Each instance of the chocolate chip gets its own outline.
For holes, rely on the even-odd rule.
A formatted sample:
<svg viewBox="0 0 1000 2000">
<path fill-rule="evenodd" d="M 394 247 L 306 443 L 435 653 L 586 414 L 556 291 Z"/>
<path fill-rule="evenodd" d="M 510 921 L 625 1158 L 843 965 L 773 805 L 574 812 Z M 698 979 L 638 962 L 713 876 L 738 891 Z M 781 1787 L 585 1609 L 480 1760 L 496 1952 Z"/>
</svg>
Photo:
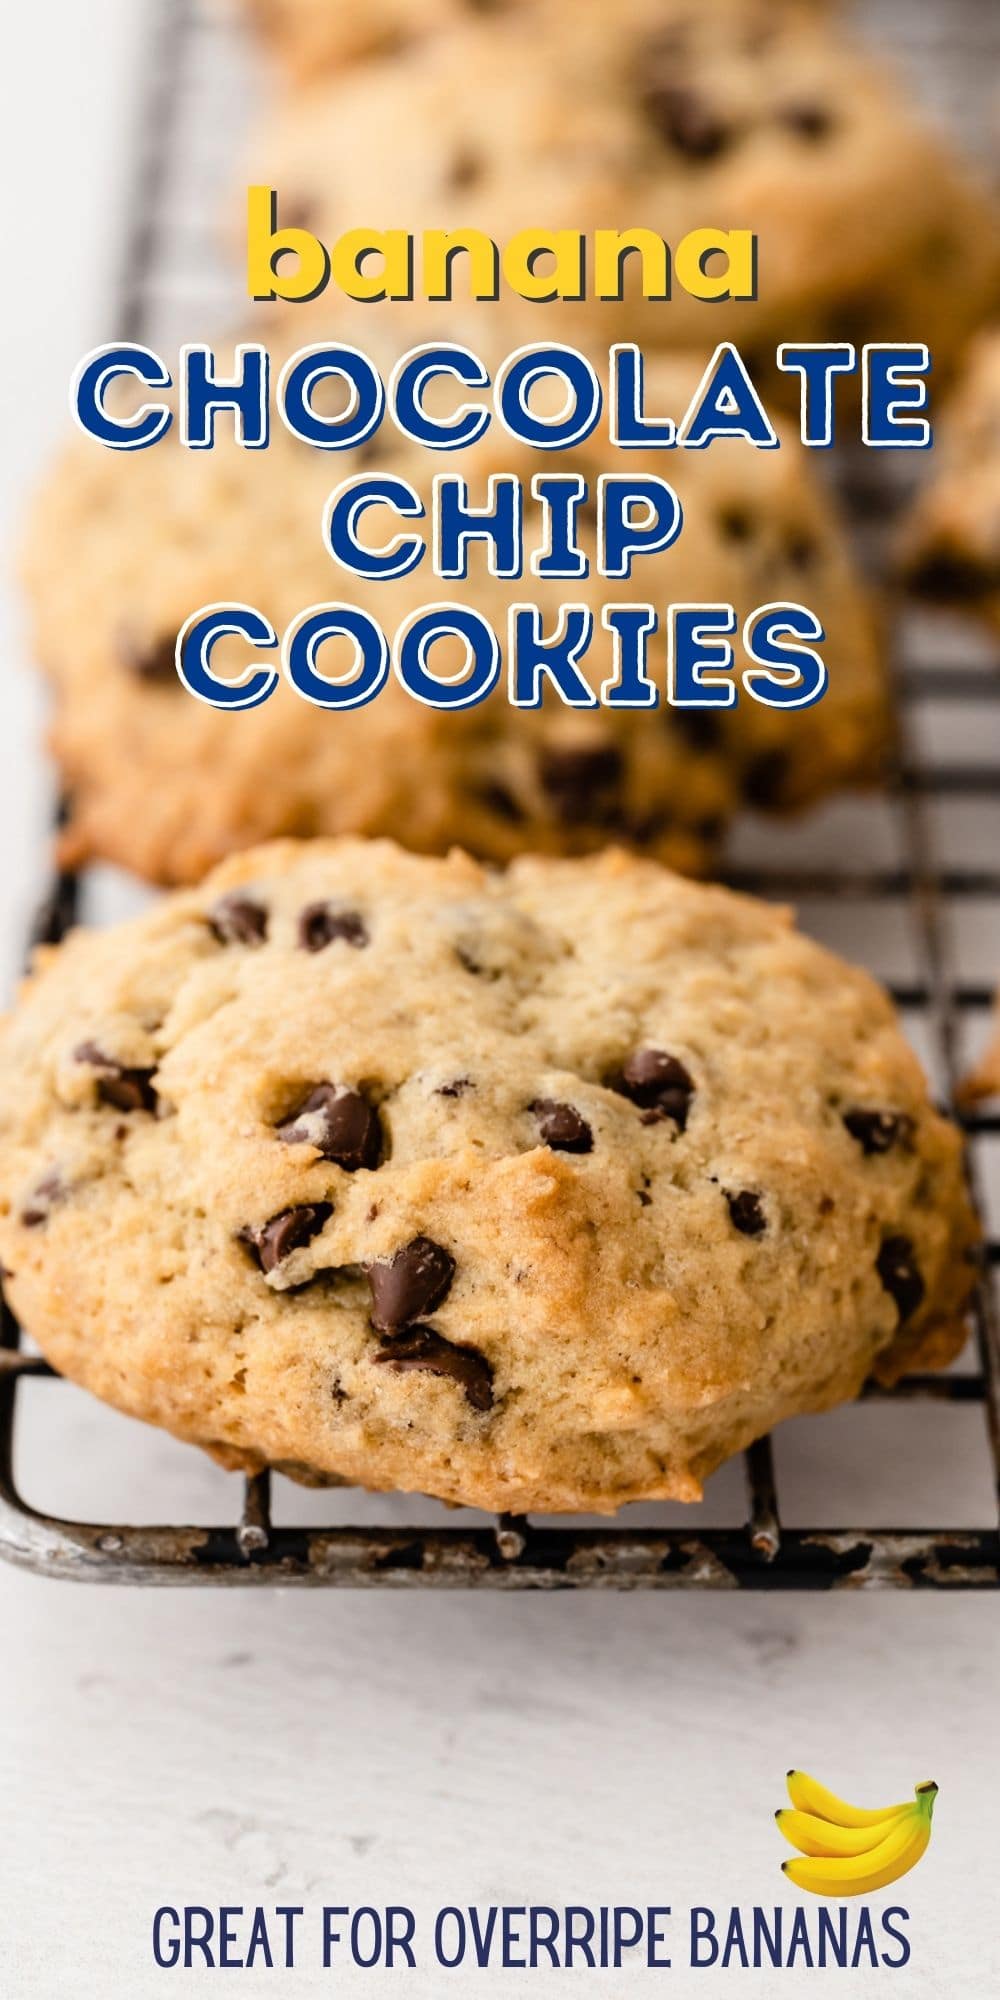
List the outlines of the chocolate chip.
<svg viewBox="0 0 1000 2000">
<path fill-rule="evenodd" d="M 213 906 L 208 915 L 209 926 L 219 942 L 223 944 L 241 944 L 255 946 L 266 941 L 268 933 L 268 912 L 264 906 L 250 897 L 234 892 L 221 897 Z"/>
<path fill-rule="evenodd" d="M 382 1137 L 377 1111 L 360 1092 L 323 1081 L 312 1088 L 291 1116 L 276 1127 L 278 1137 L 286 1144 L 310 1144 L 324 1158 L 352 1172 L 362 1168 L 374 1169 L 380 1164 Z"/>
<path fill-rule="evenodd" d="M 497 783 L 490 783 L 481 787 L 476 794 L 477 802 L 488 811 L 511 824 L 518 824 L 524 821 L 525 814 L 521 806 L 510 790 L 504 785 Z"/>
<path fill-rule="evenodd" d="M 553 1150 L 583 1154 L 591 1152 L 593 1145 L 593 1134 L 590 1126 L 572 1105 L 552 1099 L 540 1099 L 532 1102 L 529 1108 L 537 1120 L 541 1140 Z"/>
<path fill-rule="evenodd" d="M 747 1236 L 755 1236 L 765 1232 L 767 1224 L 759 1195 L 752 1191 L 744 1190 L 734 1194 L 726 1193 L 726 1198 L 732 1223 L 736 1230 Z"/>
<path fill-rule="evenodd" d="M 643 1110 L 643 1123 L 655 1123 L 670 1118 L 684 1132 L 695 1087 L 689 1072 L 677 1058 L 657 1049 L 648 1048 L 635 1051 L 627 1058 L 620 1074 L 609 1079 L 609 1087 L 629 1099 Z"/>
<path fill-rule="evenodd" d="M 451 1099 L 457 1099 L 475 1087 L 470 1077 L 462 1077 L 450 1081 L 437 1087 L 434 1094 Z"/>
<path fill-rule="evenodd" d="M 623 771 L 623 760 L 620 750 L 610 745 L 550 747 L 542 752 L 539 764 L 539 776 L 542 787 L 554 804 L 561 819 L 568 824 L 578 824 L 588 821 L 600 821 L 607 814 L 609 790 L 614 792 L 620 784 Z"/>
<path fill-rule="evenodd" d="M 866 1155 L 886 1154 L 898 1143 L 908 1142 L 914 1131 L 914 1120 L 907 1114 L 858 1108 L 849 1111 L 843 1115 L 843 1122 L 848 1132 L 861 1146 Z"/>
<path fill-rule="evenodd" d="M 814 538 L 804 530 L 792 530 L 786 535 L 784 547 L 786 560 L 793 569 L 804 570 L 811 565 L 817 555 L 817 546 Z"/>
<path fill-rule="evenodd" d="M 748 509 L 733 505 L 722 509 L 718 517 L 720 531 L 726 539 L 740 543 L 750 541 L 754 532 L 754 521 Z"/>
<path fill-rule="evenodd" d="M 318 902 L 307 906 L 300 912 L 298 934 L 299 945 L 314 954 L 338 939 L 357 949 L 365 947 L 370 941 L 365 923 L 358 912 L 339 908 L 326 902 Z"/>
<path fill-rule="evenodd" d="M 816 103 L 805 101 L 782 107 L 778 114 L 778 121 L 796 135 L 809 140 L 817 140 L 827 135 L 832 128 L 833 120 L 828 108 Z"/>
<path fill-rule="evenodd" d="M 393 1331 L 415 1322 L 421 1315 L 435 1310 L 448 1294 L 454 1274 L 455 1262 L 447 1250 L 426 1236 L 418 1236 L 387 1260 L 374 1262 L 367 1267 L 372 1303 L 372 1322 L 379 1331 Z"/>
<path fill-rule="evenodd" d="M 117 1109 L 125 1112 L 140 1111 L 155 1112 L 159 1102 L 152 1080 L 156 1071 L 151 1067 L 127 1067 L 105 1054 L 94 1041 L 85 1041 L 75 1048 L 74 1059 L 89 1066 L 98 1073 L 97 1094 L 100 1100 Z"/>
<path fill-rule="evenodd" d="M 138 641 L 132 634 L 124 633 L 119 640 L 120 655 L 128 671 L 140 680 L 152 684 L 181 686 L 176 669 L 176 640 L 174 635 L 165 635 L 145 643 Z"/>
<path fill-rule="evenodd" d="M 641 92 L 642 108 L 661 138 L 691 159 L 705 160 L 715 157 L 725 149 L 731 137 L 730 127 L 697 92 L 689 87 L 655 81 L 643 85 Z"/>
<path fill-rule="evenodd" d="M 723 737 L 723 730 L 718 715 L 709 709 L 674 706 L 668 706 L 664 713 L 691 749 L 701 752 L 707 752 L 719 747 Z"/>
<path fill-rule="evenodd" d="M 262 1225 L 245 1227 L 238 1232 L 238 1238 L 254 1251 L 261 1270 L 266 1274 L 271 1272 L 293 1252 L 307 1244 L 321 1231 L 333 1210 L 331 1203 L 319 1202 L 291 1207 L 277 1213 Z"/>
<path fill-rule="evenodd" d="M 902 1324 L 913 1316 L 924 1299 L 926 1289 L 924 1281 L 916 1265 L 912 1243 L 904 1235 L 892 1235 L 883 1240 L 876 1261 L 877 1271 L 883 1287 L 896 1303 Z"/>
<path fill-rule="evenodd" d="M 923 599 L 947 604 L 972 602 L 1000 589 L 1000 565 L 992 566 L 952 550 L 940 549 L 928 553 L 909 568 L 908 579 L 911 589 Z"/>
<path fill-rule="evenodd" d="M 475 1347 L 451 1343 L 429 1326 L 414 1324 L 383 1343 L 374 1356 L 375 1364 L 391 1366 L 398 1373 L 417 1371 L 452 1380 L 462 1389 L 470 1405 L 478 1411 L 485 1412 L 493 1407 L 493 1371 L 485 1356 Z"/>
<path fill-rule="evenodd" d="M 789 758 L 786 750 L 770 749 L 759 754 L 750 761 L 744 770 L 742 786 L 745 797 L 750 804 L 763 808 L 773 808 L 780 804 L 789 773 Z"/>
<path fill-rule="evenodd" d="M 454 155 L 447 176 L 447 185 L 452 192 L 463 192 L 473 187 L 483 178 L 484 162 L 482 154 L 476 149 L 470 146 L 463 146 Z"/>
<path fill-rule="evenodd" d="M 69 1190 L 57 1168 L 50 1168 L 37 1183 L 20 1215 L 21 1224 L 27 1228 L 35 1228 L 47 1223 L 53 1208 L 68 1196 Z"/>
</svg>

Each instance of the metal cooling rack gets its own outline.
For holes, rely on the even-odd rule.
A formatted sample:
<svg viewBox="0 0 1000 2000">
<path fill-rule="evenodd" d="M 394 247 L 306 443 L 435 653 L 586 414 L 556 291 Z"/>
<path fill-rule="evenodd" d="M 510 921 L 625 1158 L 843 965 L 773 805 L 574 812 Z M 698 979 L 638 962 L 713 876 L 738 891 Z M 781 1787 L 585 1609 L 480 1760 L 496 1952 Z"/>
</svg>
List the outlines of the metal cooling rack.
<svg viewBox="0 0 1000 2000">
<path fill-rule="evenodd" d="M 15 1479 L 19 1386 L 27 1377 L 51 1380 L 54 1372 L 23 1344 L 16 1321 L 5 1303 L 0 1318 L 0 1556 L 51 1576 L 150 1584 L 284 1584 L 524 1588 L 742 1588 L 751 1590 L 862 1588 L 997 1588 L 1000 1584 L 1000 1534 L 994 1518 L 971 1530 L 782 1527 L 771 1440 L 763 1438 L 744 1455 L 747 1511 L 735 1527 L 588 1527 L 502 1516 L 482 1525 L 289 1527 L 272 1521 L 269 1474 L 244 1481 L 240 1518 L 214 1527 L 134 1526 L 63 1519 L 27 1504 Z M 888 867 L 753 868 L 740 871 L 737 884 L 756 893 L 830 905 L 858 898 L 907 919 L 918 947 L 918 977 L 890 984 L 952 1098 L 961 1066 L 964 1023 L 990 1006 L 989 987 L 963 980 L 955 951 L 953 921 L 980 901 L 1000 909 L 1000 863 L 943 859 L 936 811 L 949 801 L 1000 802 L 1000 674 L 943 658 L 930 665 L 905 657 L 897 672 L 901 759 L 888 796 L 902 833 L 901 863 Z M 218 244 L 193 246 L 199 175 L 210 181 L 213 165 L 188 144 L 192 131 L 230 161 L 241 92 L 214 93 L 212 119 L 205 121 L 206 80 L 240 74 L 241 50 L 231 30 L 179 0 L 164 6 L 152 104 L 147 107 L 117 330 L 132 339 L 206 301 L 205 271 L 218 265 Z M 1000 1492 L 1000 1338 L 995 1287 L 1000 1241 L 989 1234 L 971 1316 L 976 1355 L 972 1372 L 911 1377 L 890 1394 L 896 1403 L 974 1404 L 986 1430 L 995 1496 Z M 977 740 L 993 749 L 982 761 L 933 762 L 919 752 L 917 722 L 922 708 L 940 699 L 975 717 Z M 33 926 L 32 943 L 58 941 L 77 916 L 83 885 L 75 875 L 55 875 Z M 1000 1134 L 1000 1115 L 965 1116 L 972 1189 L 984 1215 L 981 1176 L 985 1143 Z M 903 33 L 918 9 L 897 11 Z M 189 196 L 178 177 L 187 161 Z"/>
</svg>

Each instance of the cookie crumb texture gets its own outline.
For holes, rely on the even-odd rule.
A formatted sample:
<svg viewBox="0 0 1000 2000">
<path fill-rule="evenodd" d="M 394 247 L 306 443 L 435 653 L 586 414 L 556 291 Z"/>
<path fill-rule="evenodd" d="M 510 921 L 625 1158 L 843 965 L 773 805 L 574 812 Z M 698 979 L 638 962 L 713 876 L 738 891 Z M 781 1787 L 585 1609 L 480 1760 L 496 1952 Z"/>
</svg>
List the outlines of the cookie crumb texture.
<svg viewBox="0 0 1000 2000">
<path fill-rule="evenodd" d="M 415 1490 L 489 1508 L 610 1511 L 636 1498 L 697 1499 L 706 1474 L 777 1420 L 850 1398 L 873 1370 L 889 1381 L 912 1363 L 944 1362 L 959 1348 L 974 1236 L 955 1129 L 935 1112 L 882 989 L 796 932 L 788 914 L 615 853 L 583 861 L 522 860 L 492 875 L 461 854 L 427 861 L 382 842 L 276 843 L 228 862 L 203 884 L 111 933 L 79 933 L 44 958 L 0 1036 L 0 1252 L 14 1309 L 57 1368 L 117 1406 L 200 1444 L 229 1467 L 276 1466 L 300 1478 Z"/>
</svg>

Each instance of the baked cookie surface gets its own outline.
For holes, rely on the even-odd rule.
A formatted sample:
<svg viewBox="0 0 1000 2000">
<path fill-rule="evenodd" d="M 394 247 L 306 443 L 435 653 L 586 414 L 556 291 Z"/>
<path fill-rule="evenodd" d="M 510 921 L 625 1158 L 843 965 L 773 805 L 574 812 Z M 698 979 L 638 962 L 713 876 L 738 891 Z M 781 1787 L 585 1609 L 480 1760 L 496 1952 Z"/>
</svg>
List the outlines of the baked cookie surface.
<svg viewBox="0 0 1000 2000">
<path fill-rule="evenodd" d="M 753 228 L 759 242 L 757 298 L 706 305 L 674 282 L 669 301 L 643 301 L 633 258 L 627 261 L 625 302 L 535 304 L 504 293 L 529 337 L 572 337 L 574 327 L 676 348 L 733 338 L 773 369 L 775 342 L 831 339 L 925 341 L 940 370 L 997 296 L 996 214 L 987 196 L 868 49 L 857 45 L 825 8 L 772 5 L 770 0 L 630 0 L 613 8 L 568 0 L 466 16 L 464 25 L 289 92 L 254 132 L 243 178 L 278 190 L 280 218 L 309 226 L 327 244 L 374 216 L 380 229 L 480 229 L 502 245 L 524 229 L 585 231 L 647 228 L 676 247 L 692 229 Z M 329 290 L 322 300 L 331 315 L 353 309 Z M 455 299 L 467 281 L 458 262 Z M 373 133 L 385 136 L 373 159 Z"/>
<path fill-rule="evenodd" d="M 194 881 L 228 851 L 277 835 L 391 834 L 418 851 L 445 851 L 453 842 L 500 861 L 520 851 L 585 852 L 618 839 L 689 873 L 708 868 L 741 804 L 791 810 L 878 774 L 890 729 L 880 631 L 831 502 L 794 437 L 765 453 L 735 442 L 695 452 L 628 453 L 628 471 L 655 472 L 676 485 L 686 520 L 672 548 L 636 562 L 627 582 L 596 573 L 596 478 L 619 458 L 599 435 L 570 456 L 528 451 L 492 425 L 478 455 L 420 453 L 386 423 L 359 454 L 309 449 L 276 423 L 267 451 L 243 451 L 222 436 L 212 452 L 184 450 L 173 431 L 151 450 L 120 454 L 81 438 L 58 465 L 35 506 L 24 556 L 38 657 L 53 686 L 52 740 L 72 806 L 63 852 L 69 861 L 103 856 L 160 882 Z M 392 679 L 367 707 L 337 713 L 312 707 L 283 682 L 260 709 L 218 712 L 189 696 L 174 672 L 174 637 L 198 606 L 232 601 L 257 607 L 279 632 L 306 607 L 343 599 L 367 609 L 391 637 L 408 613 L 429 602 L 464 602 L 488 618 L 506 652 L 507 612 L 514 603 L 538 602 L 550 635 L 566 602 L 591 608 L 595 635 L 581 666 L 595 695 L 613 676 L 613 643 L 599 616 L 605 603 L 650 602 L 661 621 L 649 644 L 649 673 L 661 696 L 658 710 L 568 709 L 549 687 L 537 712 L 510 707 L 505 681 L 477 708 L 448 714 L 419 704 Z M 472 546 L 467 581 L 441 582 L 424 563 L 408 577 L 368 585 L 334 564 L 321 539 L 324 500 L 351 473 L 404 473 L 429 506 L 434 472 L 466 475 L 473 504 L 484 505 L 490 472 L 516 472 L 526 489 L 525 551 L 540 545 L 541 510 L 529 494 L 533 474 L 571 470 L 586 476 L 592 497 L 578 528 L 591 577 L 559 583 L 530 575 L 504 582 L 490 575 L 483 545 Z M 776 712 L 742 694 L 737 710 L 680 714 L 666 705 L 664 613 L 668 603 L 733 603 L 739 617 L 775 600 L 809 604 L 823 622 L 829 690 L 811 710 Z M 683 410 L 701 375 L 701 362 L 671 357 L 648 369 L 656 413 Z M 396 535 L 400 522 L 374 510 L 364 532 L 374 547 Z M 328 645 L 319 659 L 320 672 L 347 672 L 350 660 Z M 446 644 L 433 669 L 450 671 Z M 406 344 L 394 327 L 393 355 Z"/>
<path fill-rule="evenodd" d="M 326 68 L 338 68 L 373 55 L 393 54 L 451 28 L 488 17 L 516 22 L 522 34 L 531 35 L 540 17 L 554 14 L 566 0 L 367 0 L 365 5 L 331 5 L 329 0 L 240 0 L 243 9 L 270 49 L 303 82 Z M 825 5 L 827 0 L 770 0 L 770 5 L 804 12 Z M 573 0 L 577 19 L 587 8 L 606 11 L 606 0 Z M 745 18 L 755 16 L 745 0 L 735 0 Z M 696 11 L 690 0 L 686 11 L 693 17 Z"/>
<path fill-rule="evenodd" d="M 917 497 L 904 528 L 900 554 L 904 578 L 919 595 L 983 619 L 1000 633 L 1000 328 L 980 335 L 970 350 L 963 372 L 938 427 L 933 458 L 927 461 L 927 482 Z"/>
<path fill-rule="evenodd" d="M 931 1108 L 922 1074 L 881 988 L 795 931 L 787 913 L 613 853 L 580 862 L 526 859 L 490 874 L 461 854 L 428 861 L 385 843 L 277 843 L 241 857 L 117 931 L 76 935 L 44 961 L 0 1035 L 0 1255 L 13 1308 L 57 1368 L 114 1404 L 202 1445 L 229 1466 L 278 1466 L 298 1477 L 406 1489 L 493 1508 L 612 1510 L 638 1497 L 695 1499 L 708 1472 L 775 1421 L 851 1397 L 873 1369 L 890 1381 L 910 1364 L 948 1359 L 959 1346 L 973 1235 L 956 1130 Z"/>
</svg>

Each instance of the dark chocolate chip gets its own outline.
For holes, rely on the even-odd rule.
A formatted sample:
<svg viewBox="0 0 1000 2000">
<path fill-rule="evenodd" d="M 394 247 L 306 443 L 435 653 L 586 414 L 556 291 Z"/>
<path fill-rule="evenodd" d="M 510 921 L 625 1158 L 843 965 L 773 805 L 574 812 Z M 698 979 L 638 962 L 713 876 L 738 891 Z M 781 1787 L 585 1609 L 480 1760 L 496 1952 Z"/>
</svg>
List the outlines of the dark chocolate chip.
<svg viewBox="0 0 1000 2000">
<path fill-rule="evenodd" d="M 1000 589 L 1000 565 L 993 566 L 952 550 L 942 548 L 928 553 L 909 567 L 908 581 L 915 594 L 930 601 L 950 604 L 972 602 Z"/>
<path fill-rule="evenodd" d="M 806 569 L 811 565 L 817 555 L 817 546 L 814 538 L 804 530 L 796 529 L 789 532 L 786 537 L 784 546 L 785 556 L 790 566 L 798 570 Z"/>
<path fill-rule="evenodd" d="M 915 1261 L 912 1242 L 902 1234 L 884 1238 L 876 1260 L 877 1271 L 883 1287 L 896 1303 L 901 1323 L 906 1322 L 918 1309 L 924 1299 L 926 1287 Z"/>
<path fill-rule="evenodd" d="M 461 1388 L 471 1406 L 482 1413 L 493 1408 L 493 1371 L 485 1356 L 475 1347 L 450 1343 L 428 1325 L 415 1324 L 385 1341 L 374 1355 L 375 1364 L 391 1366 L 398 1373 L 417 1371 L 452 1380 Z"/>
<path fill-rule="evenodd" d="M 697 836 L 709 847 L 716 847 L 721 841 L 726 829 L 727 823 L 725 818 L 722 814 L 705 815 L 696 821 L 694 830 Z"/>
<path fill-rule="evenodd" d="M 677 1058 L 657 1049 L 648 1048 L 635 1051 L 627 1058 L 620 1073 L 609 1080 L 609 1087 L 628 1098 L 642 1110 L 644 1123 L 652 1124 L 667 1119 L 672 1120 L 681 1132 L 685 1130 L 695 1086 L 689 1072 Z"/>
<path fill-rule="evenodd" d="M 766 1219 L 759 1195 L 753 1191 L 743 1190 L 734 1194 L 726 1193 L 726 1198 L 732 1223 L 736 1230 L 747 1236 L 755 1236 L 764 1232 L 767 1226 Z"/>
<path fill-rule="evenodd" d="M 155 1112 L 158 1104 L 157 1093 L 152 1082 L 155 1072 L 153 1068 L 127 1067 L 105 1054 L 94 1041 L 85 1041 L 75 1048 L 74 1059 L 89 1066 L 98 1073 L 97 1092 L 99 1099 L 118 1110 L 126 1112 L 139 1111 Z"/>
<path fill-rule="evenodd" d="M 660 137 L 690 159 L 705 160 L 718 156 L 725 148 L 731 137 L 731 129 L 724 119 L 693 88 L 654 80 L 641 88 L 642 108 Z"/>
<path fill-rule="evenodd" d="M 447 175 L 447 185 L 452 192 L 463 192 L 473 187 L 482 179 L 484 170 L 484 161 L 482 153 L 472 146 L 462 146 L 453 157 Z"/>
<path fill-rule="evenodd" d="M 264 906 L 250 897 L 234 892 L 221 897 L 208 913 L 208 923 L 217 940 L 223 944 L 241 944 L 256 946 L 266 941 L 268 933 L 268 912 Z"/>
<path fill-rule="evenodd" d="M 456 1099 L 475 1087 L 470 1077 L 461 1077 L 437 1087 L 434 1094 L 445 1098 Z"/>
<path fill-rule="evenodd" d="M 720 531 L 727 540 L 742 543 L 749 541 L 754 533 L 754 520 L 748 509 L 732 505 L 721 510 L 718 519 Z"/>
<path fill-rule="evenodd" d="M 127 670 L 139 680 L 152 684 L 181 686 L 176 669 L 176 639 L 174 635 L 166 635 L 144 643 L 127 633 L 120 638 L 120 655 Z"/>
<path fill-rule="evenodd" d="M 47 1222 L 54 1206 L 66 1198 L 69 1190 L 58 1169 L 50 1168 L 37 1183 L 20 1215 L 21 1224 L 27 1228 L 38 1228 Z"/>
<path fill-rule="evenodd" d="M 866 1155 L 885 1154 L 897 1144 L 908 1142 L 913 1135 L 914 1121 L 908 1114 L 858 1108 L 845 1112 L 843 1122 L 848 1132 L 861 1146 Z"/>
<path fill-rule="evenodd" d="M 809 140 L 817 140 L 827 135 L 832 128 L 833 120 L 830 111 L 821 104 L 804 101 L 782 107 L 778 114 L 779 122 L 796 135 Z"/>
<path fill-rule="evenodd" d="M 677 706 L 668 706 L 663 713 L 691 748 L 700 752 L 708 752 L 717 748 L 723 739 L 723 730 L 718 714 L 709 709 Z"/>
<path fill-rule="evenodd" d="M 308 1144 L 316 1148 L 320 1156 L 352 1172 L 362 1168 L 374 1169 L 380 1164 L 382 1137 L 377 1111 L 360 1092 L 324 1081 L 313 1087 L 290 1117 L 276 1127 L 278 1137 L 286 1144 Z"/>
<path fill-rule="evenodd" d="M 552 801 L 561 819 L 568 825 L 601 820 L 607 815 L 609 791 L 614 793 L 620 784 L 623 771 L 623 760 L 620 750 L 610 745 L 550 747 L 542 752 L 539 764 L 539 776 L 543 789 Z"/>
<path fill-rule="evenodd" d="M 494 782 L 482 786 L 476 793 L 477 802 L 487 810 L 510 824 L 518 824 L 524 821 L 525 815 L 521 806 L 513 794 L 506 786 Z"/>
<path fill-rule="evenodd" d="M 593 1136 L 591 1127 L 577 1110 L 570 1104 L 553 1099 L 540 1099 L 532 1102 L 529 1108 L 536 1119 L 542 1141 L 553 1150 L 584 1154 L 593 1150 Z"/>
<path fill-rule="evenodd" d="M 763 808 L 773 808 L 780 804 L 789 773 L 789 757 L 786 751 L 776 748 L 762 752 L 749 761 L 743 775 L 743 791 L 748 803 Z"/>
<path fill-rule="evenodd" d="M 355 911 L 340 908 L 325 902 L 318 902 L 307 906 L 300 912 L 298 938 L 300 946 L 312 953 L 318 952 L 336 940 L 342 940 L 356 949 L 364 948 L 369 942 L 368 930 L 360 914 Z"/>
<path fill-rule="evenodd" d="M 372 1263 L 367 1268 L 372 1304 L 372 1322 L 379 1331 L 393 1331 L 415 1322 L 422 1314 L 434 1311 L 448 1294 L 455 1271 L 455 1261 L 447 1250 L 426 1236 L 418 1236 L 387 1260 Z"/>
<path fill-rule="evenodd" d="M 239 1239 L 250 1247 L 256 1256 L 261 1270 L 266 1274 L 271 1272 L 293 1252 L 307 1244 L 320 1232 L 333 1211 L 332 1203 L 318 1202 L 288 1208 L 276 1214 L 262 1225 L 245 1227 L 238 1232 Z"/>
</svg>

